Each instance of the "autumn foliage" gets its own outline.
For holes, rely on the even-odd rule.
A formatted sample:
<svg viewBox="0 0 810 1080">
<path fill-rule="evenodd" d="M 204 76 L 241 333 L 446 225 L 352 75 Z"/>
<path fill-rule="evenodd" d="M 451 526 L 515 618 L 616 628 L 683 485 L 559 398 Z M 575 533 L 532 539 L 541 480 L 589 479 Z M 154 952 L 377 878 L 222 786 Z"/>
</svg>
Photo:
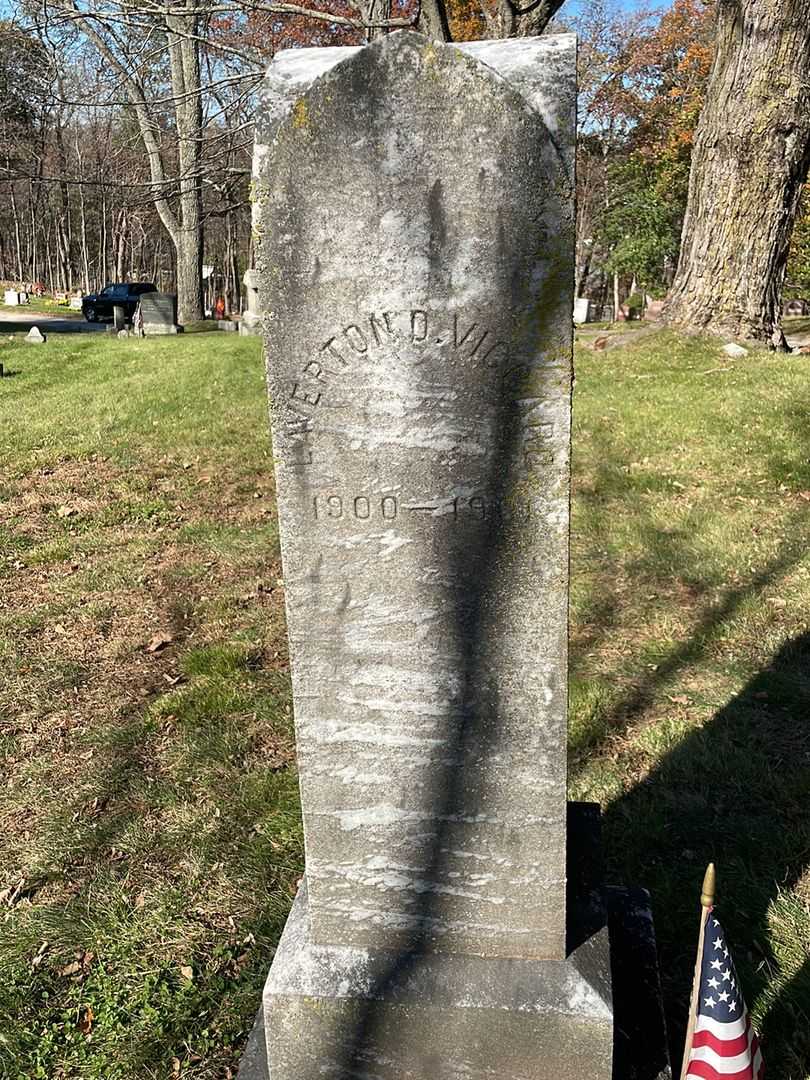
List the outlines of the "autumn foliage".
<svg viewBox="0 0 810 1080">
<path fill-rule="evenodd" d="M 576 23 L 580 38 L 579 245 L 579 290 L 599 290 L 607 300 L 607 277 L 617 274 L 625 278 L 625 294 L 634 279 L 651 290 L 663 291 L 673 270 L 686 200 L 693 134 L 701 108 L 713 56 L 714 16 L 712 7 L 698 0 L 674 0 L 672 7 L 657 16 L 645 11 L 622 13 L 601 0 L 592 0 Z"/>
</svg>

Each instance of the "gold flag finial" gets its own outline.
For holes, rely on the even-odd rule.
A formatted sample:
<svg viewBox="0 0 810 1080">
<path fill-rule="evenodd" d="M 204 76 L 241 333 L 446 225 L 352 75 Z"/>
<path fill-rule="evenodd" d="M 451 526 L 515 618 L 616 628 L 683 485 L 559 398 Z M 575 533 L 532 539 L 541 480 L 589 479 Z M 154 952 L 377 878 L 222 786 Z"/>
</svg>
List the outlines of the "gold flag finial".
<svg viewBox="0 0 810 1080">
<path fill-rule="evenodd" d="M 716 886 L 716 873 L 714 863 L 710 863 L 706 870 L 703 882 L 701 897 L 701 905 L 705 908 L 710 908 L 714 905 Z"/>
</svg>

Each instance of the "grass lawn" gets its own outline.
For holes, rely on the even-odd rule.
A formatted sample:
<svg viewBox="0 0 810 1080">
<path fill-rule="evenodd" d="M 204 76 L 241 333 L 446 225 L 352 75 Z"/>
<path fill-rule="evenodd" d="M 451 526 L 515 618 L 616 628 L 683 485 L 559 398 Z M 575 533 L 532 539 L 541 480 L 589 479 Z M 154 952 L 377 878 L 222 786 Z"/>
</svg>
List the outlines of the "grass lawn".
<svg viewBox="0 0 810 1080">
<path fill-rule="evenodd" d="M 302 864 L 281 580 L 260 352 L 257 341 L 219 333 L 168 339 L 129 340 L 52 334 L 46 346 L 0 345 L 0 359 L 13 376 L 0 382 L 0 658 L 0 783 L 0 1077 L 226 1078 L 235 1067 Z M 652 890 L 673 1043 L 681 1036 L 696 941 L 698 894 L 706 860 L 718 862 L 718 901 L 764 1041 L 770 1077 L 805 1080 L 810 1074 L 810 563 L 810 427 L 807 422 L 808 357 L 752 354 L 740 364 L 722 357 L 717 346 L 660 333 L 604 355 L 580 350 L 575 404 L 572 599 L 571 796 L 603 803 L 609 879 L 644 884 Z"/>
<path fill-rule="evenodd" d="M 15 314 L 19 313 L 23 316 L 38 313 L 47 314 L 67 319 L 83 319 L 82 312 L 71 308 L 68 304 L 57 303 L 52 297 L 38 297 L 30 295 L 28 303 L 21 305 L 7 305 L 0 302 L 0 308 L 5 312 Z"/>
</svg>

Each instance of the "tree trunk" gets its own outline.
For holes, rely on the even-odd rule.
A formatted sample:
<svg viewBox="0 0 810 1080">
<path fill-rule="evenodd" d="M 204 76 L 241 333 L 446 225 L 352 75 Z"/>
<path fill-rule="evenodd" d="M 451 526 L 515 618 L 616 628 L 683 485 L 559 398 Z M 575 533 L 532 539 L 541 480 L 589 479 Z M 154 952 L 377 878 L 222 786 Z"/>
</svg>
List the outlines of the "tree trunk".
<svg viewBox="0 0 810 1080">
<path fill-rule="evenodd" d="M 116 51 L 114 37 L 104 37 L 105 23 L 77 15 L 73 0 L 58 0 L 57 6 L 69 12 L 74 23 L 94 46 L 120 79 L 132 106 L 148 161 L 155 209 L 175 248 L 177 267 L 179 321 L 199 319 L 203 316 L 201 271 L 202 261 L 202 184 L 201 167 L 203 130 L 199 50 L 200 8 L 191 0 L 186 0 L 187 14 L 164 13 L 171 73 L 172 93 L 178 143 L 179 189 L 179 219 L 167 195 L 167 179 L 162 150 L 152 108 L 147 100 L 141 73 Z"/>
<path fill-rule="evenodd" d="M 614 271 L 613 276 L 613 322 L 620 322 L 620 301 L 619 278 L 618 273 Z"/>
<path fill-rule="evenodd" d="M 108 260 L 108 239 L 107 206 L 105 188 L 102 185 L 100 194 L 101 198 L 101 241 L 99 250 L 98 271 L 98 288 L 101 289 L 109 280 L 107 272 Z"/>
<path fill-rule="evenodd" d="M 476 14 L 482 33 L 477 35 L 497 39 L 539 35 L 563 4 L 563 0 L 537 0 L 524 5 L 517 0 L 479 0 L 470 4 L 465 0 L 420 0 L 416 29 L 427 36 L 442 41 L 462 41 L 468 38 L 471 30 L 476 31 Z M 367 19 L 374 10 L 378 0 L 368 0 L 360 7 Z"/>
<path fill-rule="evenodd" d="M 29 208 L 31 235 L 31 250 L 29 262 L 29 267 L 31 275 L 31 283 L 36 284 L 39 279 L 40 274 L 39 265 L 39 256 L 37 238 L 38 231 L 37 226 L 37 216 L 32 188 L 29 184 Z"/>
<path fill-rule="evenodd" d="M 17 268 L 17 282 L 21 283 L 23 279 L 23 266 L 21 241 L 20 220 L 13 183 L 9 185 L 10 198 L 10 202 L 13 218 L 15 238 L 15 245 Z"/>
<path fill-rule="evenodd" d="M 79 152 L 78 134 L 76 140 L 76 150 L 80 173 L 79 196 L 81 248 L 83 283 L 83 287 L 86 294 L 91 293 L 90 278 L 87 221 L 86 214 L 83 165 L 83 160 Z"/>
<path fill-rule="evenodd" d="M 204 319 L 202 275 L 203 251 L 202 184 L 201 170 L 203 129 L 199 48 L 195 37 L 198 27 L 197 15 L 182 16 L 167 14 L 168 41 L 178 145 L 180 221 L 173 237 L 177 254 L 178 321 L 182 323 Z"/>
<path fill-rule="evenodd" d="M 127 280 L 125 264 L 126 244 L 127 216 L 124 210 L 119 212 L 117 226 L 115 270 L 115 278 L 117 282 L 123 282 Z"/>
<path fill-rule="evenodd" d="M 802 184 L 810 162 L 810 0 L 718 0 L 717 50 L 695 139 L 679 264 L 665 313 L 672 324 L 737 338 L 770 341 L 776 349 L 785 347 L 780 325 L 780 301 L 790 239 Z"/>
</svg>

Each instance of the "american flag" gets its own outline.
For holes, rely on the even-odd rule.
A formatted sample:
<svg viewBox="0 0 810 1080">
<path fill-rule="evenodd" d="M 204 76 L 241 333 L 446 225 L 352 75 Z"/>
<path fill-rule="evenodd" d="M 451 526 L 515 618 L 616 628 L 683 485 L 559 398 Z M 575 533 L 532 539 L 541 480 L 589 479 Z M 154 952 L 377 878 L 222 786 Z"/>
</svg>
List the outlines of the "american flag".
<svg viewBox="0 0 810 1080">
<path fill-rule="evenodd" d="M 690 1053 L 684 1071 L 685 1080 L 761 1080 L 764 1074 L 762 1055 L 742 995 L 739 981 L 721 925 L 709 909 L 706 919 L 699 980 L 696 985 L 697 1001 L 693 1004 L 696 1014 Z"/>
</svg>

